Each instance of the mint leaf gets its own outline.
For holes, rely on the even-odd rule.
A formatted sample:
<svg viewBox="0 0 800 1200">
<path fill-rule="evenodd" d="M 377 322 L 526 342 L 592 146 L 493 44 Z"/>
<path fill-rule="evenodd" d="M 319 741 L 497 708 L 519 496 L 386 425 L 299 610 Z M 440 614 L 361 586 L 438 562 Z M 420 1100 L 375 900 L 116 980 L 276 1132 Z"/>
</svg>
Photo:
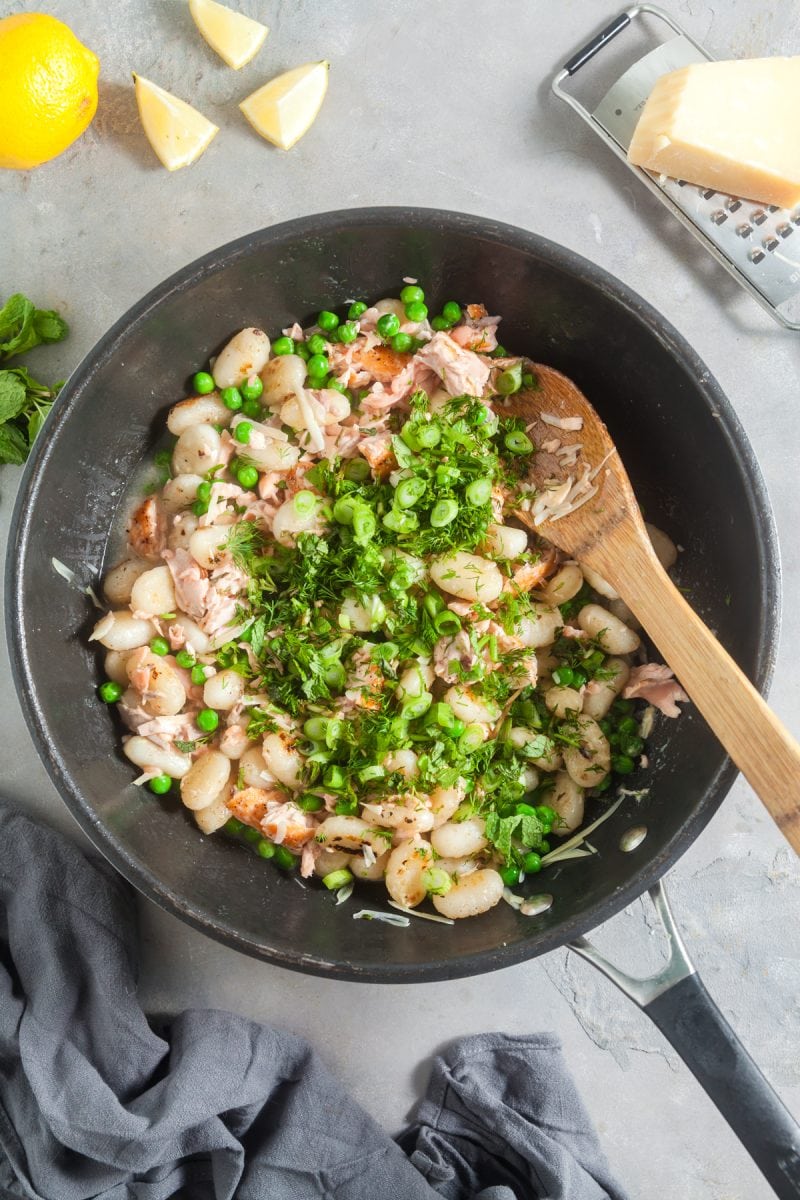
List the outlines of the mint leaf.
<svg viewBox="0 0 800 1200">
<path fill-rule="evenodd" d="M 15 372 L 7 371 L 0 371 L 0 423 L 11 420 L 21 412 L 25 406 L 26 400 L 26 386 L 17 376 Z"/>
<path fill-rule="evenodd" d="M 32 445 L 35 439 L 40 431 L 46 417 L 52 407 L 52 403 L 38 403 L 34 410 L 31 412 L 28 418 L 27 430 L 29 443 Z"/>
<path fill-rule="evenodd" d="M 40 344 L 60 341 L 65 337 L 68 330 L 66 324 L 58 314 L 51 310 L 38 310 L 29 299 L 20 293 L 11 296 L 0 311 L 0 361 L 25 352 Z"/>
<path fill-rule="evenodd" d="M 33 326 L 37 336 L 42 343 L 51 343 L 63 340 L 69 330 L 65 321 L 53 310 L 38 310 L 34 311 Z"/>
<path fill-rule="evenodd" d="M 19 465 L 25 462 L 29 448 L 25 436 L 15 425 L 8 423 L 0 426 L 0 463 Z"/>
</svg>

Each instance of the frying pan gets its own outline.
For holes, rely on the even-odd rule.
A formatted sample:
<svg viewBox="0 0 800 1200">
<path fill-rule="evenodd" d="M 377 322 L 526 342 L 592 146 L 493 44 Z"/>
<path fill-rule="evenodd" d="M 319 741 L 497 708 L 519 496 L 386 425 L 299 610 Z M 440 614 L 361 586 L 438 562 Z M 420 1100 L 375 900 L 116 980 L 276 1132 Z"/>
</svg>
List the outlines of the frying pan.
<svg viewBox="0 0 800 1200">
<path fill-rule="evenodd" d="M 356 922 L 319 887 L 304 887 L 222 837 L 205 839 L 175 803 L 133 787 L 113 714 L 94 697 L 99 665 L 85 638 L 95 618 L 87 599 L 53 572 L 53 557 L 71 567 L 88 584 L 110 566 L 109 530 L 143 462 L 150 461 L 169 405 L 183 396 L 189 377 L 241 326 L 259 323 L 272 331 L 355 298 L 395 294 L 404 276 L 419 278 L 432 302 L 478 300 L 503 317 L 502 343 L 569 374 L 605 417 L 647 516 L 683 546 L 679 581 L 700 613 L 756 684 L 764 689 L 771 674 L 778 624 L 779 563 L 775 531 L 759 467 L 736 416 L 707 369 L 673 328 L 637 296 L 595 265 L 538 236 L 482 218 L 426 209 L 378 208 L 315 215 L 256 232 L 203 257 L 153 290 L 107 333 L 67 382 L 28 465 L 14 515 L 7 565 L 7 624 L 17 689 L 39 753 L 73 815 L 103 853 L 144 894 L 199 929 L 239 950 L 291 969 L 348 980 L 406 982 L 452 978 L 501 968 L 568 944 L 591 959 L 653 1017 L 719 1106 L 780 1196 L 800 1197 L 800 1132 L 709 998 L 685 954 L 658 881 L 708 823 L 732 783 L 736 771 L 696 711 L 656 725 L 649 770 L 626 780 L 628 792 L 616 814 L 591 837 L 599 853 L 536 877 L 534 891 L 552 893 L 552 907 L 533 919 L 502 903 L 487 915 L 447 927 L 417 920 L 405 931 L 376 922 Z M 632 981 L 603 960 L 583 936 L 650 888 L 669 931 L 673 955 L 664 973 L 648 981 Z M 648 835 L 631 851 L 623 834 L 644 825 Z"/>
</svg>

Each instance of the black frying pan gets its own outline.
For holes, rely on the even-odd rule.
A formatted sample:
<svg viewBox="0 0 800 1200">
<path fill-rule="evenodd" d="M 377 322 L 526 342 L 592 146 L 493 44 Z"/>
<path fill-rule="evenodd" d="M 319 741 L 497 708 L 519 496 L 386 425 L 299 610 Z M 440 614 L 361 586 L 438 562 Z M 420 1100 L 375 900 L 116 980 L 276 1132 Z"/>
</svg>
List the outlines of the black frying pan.
<svg viewBox="0 0 800 1200">
<path fill-rule="evenodd" d="M 99 342 L 66 385 L 28 466 L 14 516 L 7 566 L 8 629 L 17 688 L 40 755 L 76 819 L 107 857 L 143 893 L 201 930 L 249 954 L 301 971 L 351 980 L 398 982 L 452 978 L 504 967 L 575 941 L 653 886 L 699 834 L 730 788 L 736 771 L 696 711 L 657 726 L 650 770 L 627 783 L 651 789 L 643 803 L 630 796 L 591 839 L 601 853 L 557 868 L 535 880 L 555 897 L 550 910 L 531 920 L 502 904 L 483 917 L 447 927 L 416 920 L 408 930 L 355 921 L 319 887 L 305 889 L 222 837 L 204 839 L 175 802 L 163 802 L 132 786 L 132 769 L 118 751 L 120 730 L 93 692 L 99 669 L 85 636 L 94 618 L 84 597 L 53 573 L 53 556 L 93 581 L 106 569 L 109 528 L 130 480 L 164 428 L 165 408 L 183 395 L 187 378 L 241 326 L 260 323 L 271 331 L 352 298 L 396 294 L 403 276 L 419 277 L 431 300 L 480 300 L 503 317 L 502 343 L 568 373 L 603 415 L 626 463 L 646 515 L 684 546 L 679 578 L 697 609 L 757 685 L 765 687 L 771 672 L 778 625 L 778 553 L 770 509 L 756 460 L 734 413 L 705 367 L 673 328 L 638 297 L 593 264 L 537 236 L 483 219 L 431 210 L 387 208 L 316 215 L 255 233 L 202 258 L 152 291 Z M 800 1133 L 725 1023 L 690 968 L 678 958 L 664 978 L 638 990 L 618 974 L 615 981 L 648 1010 L 715 1099 L 781 1197 L 800 1196 Z M 621 834 L 644 822 L 648 837 L 631 853 L 620 849 Z M 574 947 L 592 957 L 588 943 Z"/>
</svg>

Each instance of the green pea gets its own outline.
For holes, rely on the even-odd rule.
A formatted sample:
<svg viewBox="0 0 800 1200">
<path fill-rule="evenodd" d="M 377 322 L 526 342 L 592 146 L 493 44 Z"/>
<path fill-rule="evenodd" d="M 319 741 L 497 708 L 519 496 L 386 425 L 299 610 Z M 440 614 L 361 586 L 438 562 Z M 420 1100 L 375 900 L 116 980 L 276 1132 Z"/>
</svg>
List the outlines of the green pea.
<svg viewBox="0 0 800 1200">
<path fill-rule="evenodd" d="M 237 411 L 242 408 L 243 398 L 239 389 L 235 387 L 227 387 L 221 391 L 220 397 L 227 408 L 232 411 Z"/>
<path fill-rule="evenodd" d="M 203 685 L 206 681 L 206 670 L 205 666 L 201 664 L 197 664 L 191 668 L 191 680 L 194 685 Z"/>
<path fill-rule="evenodd" d="M 393 312 L 388 312 L 381 315 L 378 319 L 376 325 L 378 334 L 383 338 L 387 339 L 392 337 L 400 331 L 400 321 L 398 316 Z"/>
<path fill-rule="evenodd" d="M 157 795 L 162 795 L 167 793 L 172 786 L 172 778 L 164 773 L 149 780 L 148 785 L 150 791 Z"/>
<path fill-rule="evenodd" d="M 425 298 L 425 294 L 422 288 L 417 285 L 409 284 L 404 286 L 400 293 L 400 300 L 406 306 L 409 304 L 417 302 L 422 303 Z"/>
<path fill-rule="evenodd" d="M 400 353 L 408 352 L 412 348 L 413 342 L 413 338 L 407 333 L 399 332 L 392 337 L 391 342 L 392 348 L 396 351 Z"/>
<path fill-rule="evenodd" d="M 430 523 L 433 528 L 442 528 L 448 525 L 454 520 L 458 513 L 459 509 L 458 503 L 452 499 L 444 499 L 436 503 L 431 510 L 430 515 Z"/>
<path fill-rule="evenodd" d="M 569 687 L 573 684 L 574 676 L 573 670 L 568 666 L 561 666 L 553 670 L 552 675 L 552 679 L 558 686 Z"/>
<path fill-rule="evenodd" d="M 209 502 L 198 499 L 192 504 L 191 509 L 195 516 L 200 517 L 204 515 L 208 512 Z"/>
<path fill-rule="evenodd" d="M 489 357 L 496 358 L 500 358 L 509 357 L 509 351 L 502 345 L 499 343 L 491 353 Z"/>
<path fill-rule="evenodd" d="M 428 312 L 427 306 L 421 302 L 414 302 L 405 305 L 405 312 L 408 320 L 415 323 L 419 323 L 423 321 L 427 318 Z"/>
<path fill-rule="evenodd" d="M 345 478 L 352 482 L 358 483 L 366 481 L 371 475 L 369 464 L 365 459 L 359 457 L 349 460 L 344 470 Z"/>
<path fill-rule="evenodd" d="M 205 503 L 208 503 L 211 497 L 212 487 L 212 482 L 205 480 L 198 485 L 196 495 L 198 500 Z"/>
<path fill-rule="evenodd" d="M 523 856 L 522 863 L 523 869 L 526 874 L 534 874 L 541 870 L 542 864 L 541 855 L 534 851 L 530 851 Z"/>
<path fill-rule="evenodd" d="M 541 839 L 539 846 L 539 854 L 543 856 L 551 852 L 551 846 L 550 842 L 545 839 Z"/>
<path fill-rule="evenodd" d="M 644 749 L 644 740 L 636 734 L 623 734 L 620 740 L 619 746 L 622 753 L 630 757 L 634 758 L 640 755 Z"/>
<path fill-rule="evenodd" d="M 530 438 L 522 431 L 512 431 L 505 435 L 504 441 L 505 447 L 512 453 L 522 455 L 527 455 L 533 452 L 534 446 Z"/>
<path fill-rule="evenodd" d="M 243 401 L 242 410 L 243 415 L 254 420 L 260 420 L 263 415 L 263 408 L 258 400 L 249 399 Z"/>
<path fill-rule="evenodd" d="M 303 731 L 306 736 L 313 741 L 324 741 L 325 739 L 328 722 L 325 718 L 319 717 L 314 717 L 305 721 L 303 727 Z"/>
<path fill-rule="evenodd" d="M 338 662 L 331 662 L 324 667 L 322 673 L 325 684 L 333 691 L 340 691 L 344 688 L 346 680 L 346 673 L 342 664 Z"/>
<path fill-rule="evenodd" d="M 612 770 L 617 773 L 623 775 L 632 773 L 635 769 L 635 764 L 633 760 L 630 756 L 624 754 L 612 755 L 611 762 Z"/>
<path fill-rule="evenodd" d="M 100 685 L 98 692 L 100 699 L 105 703 L 110 704 L 118 702 L 123 694 L 124 690 L 122 686 L 118 682 L 109 680 Z"/>
<path fill-rule="evenodd" d="M 253 375 L 240 385 L 240 391 L 245 401 L 257 401 L 263 392 L 263 383 L 258 375 Z"/>
<path fill-rule="evenodd" d="M 339 326 L 338 330 L 339 340 L 342 344 L 349 344 L 356 340 L 359 331 L 356 325 L 348 321 Z"/>
<path fill-rule="evenodd" d="M 442 308 L 442 315 L 451 327 L 456 324 L 462 317 L 462 310 L 459 304 L 454 301 L 447 301 Z"/>
<path fill-rule="evenodd" d="M 292 338 L 284 335 L 276 339 L 272 344 L 271 348 L 274 355 L 278 356 L 282 356 L 295 353 L 295 343 Z"/>
<path fill-rule="evenodd" d="M 154 464 L 158 467 L 171 467 L 172 453 L 169 449 L 163 449 L 156 452 L 154 456 Z"/>
<path fill-rule="evenodd" d="M 254 467 L 246 464 L 242 464 L 237 469 L 236 476 L 239 483 L 244 489 L 252 489 L 257 485 L 259 476 L 258 470 Z"/>
<path fill-rule="evenodd" d="M 213 376 L 206 372 L 200 371 L 195 374 L 193 378 L 192 383 L 194 390 L 197 394 L 203 395 L 211 393 L 215 387 Z"/>
<path fill-rule="evenodd" d="M 337 315 L 331 311 L 327 310 L 323 310 L 318 314 L 317 323 L 320 328 L 327 332 L 335 330 L 339 325 L 339 319 Z"/>
<path fill-rule="evenodd" d="M 252 431 L 252 426 L 249 421 L 241 420 L 235 427 L 233 434 L 235 440 L 241 444 L 248 444 Z"/>
<path fill-rule="evenodd" d="M 244 828 L 244 824 L 235 817 L 230 817 L 223 827 L 224 831 L 229 834 L 234 835 L 241 833 Z"/>
<path fill-rule="evenodd" d="M 492 479 L 483 477 L 475 480 L 468 484 L 465 490 L 465 498 L 470 505 L 477 507 L 481 506 L 489 502 L 491 498 L 492 488 Z"/>
<path fill-rule="evenodd" d="M 638 723 L 635 718 L 629 716 L 624 718 L 618 722 L 617 727 L 618 732 L 622 734 L 638 734 Z"/>
<path fill-rule="evenodd" d="M 536 806 L 535 814 L 544 827 L 551 828 L 557 818 L 557 814 L 555 810 L 546 805 Z"/>
<path fill-rule="evenodd" d="M 348 400 L 352 400 L 352 394 L 346 386 L 339 378 L 328 378 L 327 387 L 335 390 L 346 397 Z"/>
<path fill-rule="evenodd" d="M 443 316 L 437 315 L 431 321 L 431 326 L 434 331 L 445 331 L 451 327 L 451 323 Z"/>
<path fill-rule="evenodd" d="M 337 890 L 344 887 L 352 882 L 354 878 L 351 872 L 347 868 L 342 868 L 326 874 L 322 880 L 323 885 L 329 890 Z"/>
<path fill-rule="evenodd" d="M 206 708 L 197 713 L 195 720 L 200 729 L 207 733 L 214 732 L 217 728 L 219 724 L 219 717 L 217 712 L 212 709 Z"/>
<path fill-rule="evenodd" d="M 500 374 L 497 379 L 496 384 L 497 391 L 504 395 L 509 395 L 519 391 L 522 385 L 522 367 L 521 363 L 515 363 Z"/>
<path fill-rule="evenodd" d="M 393 509 L 383 516 L 382 521 L 383 526 L 399 534 L 404 534 L 413 532 L 419 528 L 419 520 L 417 516 L 413 511 Z"/>
<path fill-rule="evenodd" d="M 536 377 L 531 373 L 527 372 L 523 372 L 522 379 L 522 386 L 527 389 L 531 389 L 536 387 L 537 383 Z"/>
<path fill-rule="evenodd" d="M 261 840 L 261 835 L 257 829 L 247 826 L 242 832 L 242 836 L 244 840 L 251 844 L 255 844 Z"/>
<path fill-rule="evenodd" d="M 368 307 L 366 303 L 360 301 L 356 301 L 351 304 L 348 310 L 348 318 L 351 320 L 357 320 L 365 311 L 366 313 Z"/>
<path fill-rule="evenodd" d="M 310 356 L 321 355 L 325 353 L 327 345 L 326 339 L 319 334 L 314 334 L 307 340 L 306 344 Z"/>
<path fill-rule="evenodd" d="M 168 654 L 170 650 L 170 645 L 166 638 L 158 636 L 151 640 L 150 645 L 151 651 L 158 656 L 164 656 Z"/>
<path fill-rule="evenodd" d="M 404 509 L 413 507 L 423 496 L 427 486 L 424 480 L 416 477 L 403 479 L 398 485 L 394 494 L 394 505 Z"/>
<path fill-rule="evenodd" d="M 194 655 L 189 651 L 185 649 L 177 651 L 176 658 L 176 664 L 183 669 L 191 669 L 195 663 Z"/>
<path fill-rule="evenodd" d="M 629 716 L 633 713 L 635 706 L 633 700 L 619 699 L 612 704 L 611 712 L 617 715 Z"/>
<path fill-rule="evenodd" d="M 309 348 L 308 343 L 304 342 L 297 342 L 294 353 L 307 362 L 311 355 L 311 351 Z M 324 352 L 325 346 L 324 339 L 319 338 L 322 344 L 322 349 Z"/>
<path fill-rule="evenodd" d="M 310 812 L 314 812 L 319 811 L 324 808 L 324 802 L 323 798 L 312 793 L 304 793 L 295 801 L 303 811 Z"/>
<path fill-rule="evenodd" d="M 535 816 L 536 814 L 536 808 L 526 803 L 519 803 L 515 805 L 514 811 L 516 815 L 522 815 Z"/>
<path fill-rule="evenodd" d="M 283 870 L 291 870 L 296 867 L 298 860 L 297 856 L 293 855 L 285 846 L 280 845 L 275 847 L 273 859 L 276 865 Z"/>
<path fill-rule="evenodd" d="M 499 872 L 503 881 L 506 886 L 512 887 L 518 884 L 520 880 L 520 872 L 519 868 L 510 865 L 501 868 Z"/>
<path fill-rule="evenodd" d="M 326 355 L 321 353 L 315 353 L 309 358 L 307 366 L 309 375 L 319 377 L 325 376 L 329 372 L 330 366 L 329 361 Z"/>
<path fill-rule="evenodd" d="M 273 843 L 264 838 L 260 838 L 256 845 L 256 852 L 263 858 L 267 860 L 272 859 L 275 854 L 276 848 Z"/>
</svg>

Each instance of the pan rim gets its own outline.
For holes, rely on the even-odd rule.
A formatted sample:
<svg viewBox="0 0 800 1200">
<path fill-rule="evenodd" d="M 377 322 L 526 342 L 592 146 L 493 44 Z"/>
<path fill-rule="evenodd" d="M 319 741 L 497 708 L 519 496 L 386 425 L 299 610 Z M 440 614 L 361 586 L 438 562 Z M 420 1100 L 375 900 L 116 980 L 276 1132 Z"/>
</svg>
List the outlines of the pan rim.
<svg viewBox="0 0 800 1200">
<path fill-rule="evenodd" d="M 720 807 L 738 772 L 731 760 L 725 758 L 696 810 L 656 857 L 601 902 L 539 936 L 534 948 L 524 941 L 466 955 L 446 963 L 409 964 L 341 962 L 301 953 L 289 953 L 265 946 L 191 905 L 120 844 L 74 784 L 68 767 L 49 738 L 46 718 L 36 697 L 23 622 L 22 576 L 12 568 L 24 555 L 31 536 L 30 515 L 37 502 L 43 471 L 58 444 L 60 428 L 68 421 L 83 391 L 103 364 L 116 353 L 144 319 L 168 299 L 261 247 L 337 229 L 387 225 L 397 228 L 438 227 L 441 232 L 466 234 L 532 254 L 609 295 L 652 334 L 694 379 L 717 417 L 731 454 L 739 466 L 747 501 L 761 534 L 759 572 L 761 600 L 757 638 L 758 662 L 753 683 L 765 695 L 773 676 L 780 626 L 780 553 L 772 508 L 756 455 L 735 410 L 710 371 L 682 335 L 656 309 L 620 280 L 584 257 L 532 231 L 477 215 L 426 207 L 377 206 L 311 214 L 252 231 L 205 254 L 166 278 L 126 311 L 92 347 L 68 378 L 48 420 L 47 439 L 38 438 L 21 481 L 12 516 L 5 568 L 5 616 L 12 675 L 25 720 L 40 759 L 74 819 L 105 858 L 142 894 L 186 923 L 236 950 L 286 969 L 353 982 L 425 982 L 472 976 L 511 966 L 556 949 L 610 919 L 659 880 L 686 851 Z"/>
</svg>

